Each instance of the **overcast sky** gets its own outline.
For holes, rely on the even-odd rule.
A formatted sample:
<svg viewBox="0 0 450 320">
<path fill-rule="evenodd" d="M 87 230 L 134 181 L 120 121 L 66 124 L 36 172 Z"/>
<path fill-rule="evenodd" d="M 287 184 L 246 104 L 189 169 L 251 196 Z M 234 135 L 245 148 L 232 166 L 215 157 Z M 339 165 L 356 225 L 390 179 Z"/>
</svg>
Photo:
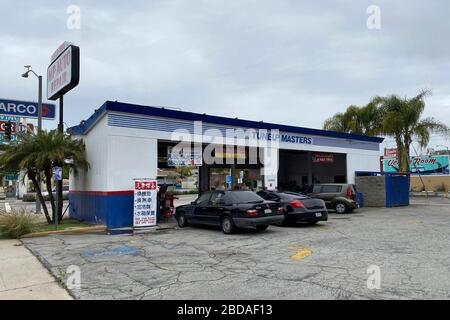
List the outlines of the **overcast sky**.
<svg viewBox="0 0 450 320">
<path fill-rule="evenodd" d="M 450 125 L 450 1 L 360 1 L 295 1 L 265 0 L 103 1 L 0 1 L 0 97 L 37 101 L 37 80 L 20 78 L 24 65 L 29 64 L 45 78 L 50 56 L 63 41 L 71 41 L 81 48 L 81 76 L 79 86 L 65 96 L 65 121 L 70 127 L 89 117 L 106 99 L 155 106 L 175 106 L 188 111 L 316 128 L 320 128 L 326 118 L 352 104 L 364 105 L 375 95 L 397 94 L 410 97 L 423 89 L 430 89 L 434 93 L 427 101 L 425 116 L 432 116 Z M 381 11 L 381 29 L 369 29 L 366 24 L 369 15 L 366 11 L 369 5 L 378 5 Z M 68 29 L 66 8 L 73 4 L 80 8 L 80 29 Z M 435 136 L 430 146 L 450 143 L 446 140 Z M 47 128 L 57 127 L 56 121 L 44 121 Z M 395 144 L 389 139 L 386 144 L 392 148 Z"/>
</svg>

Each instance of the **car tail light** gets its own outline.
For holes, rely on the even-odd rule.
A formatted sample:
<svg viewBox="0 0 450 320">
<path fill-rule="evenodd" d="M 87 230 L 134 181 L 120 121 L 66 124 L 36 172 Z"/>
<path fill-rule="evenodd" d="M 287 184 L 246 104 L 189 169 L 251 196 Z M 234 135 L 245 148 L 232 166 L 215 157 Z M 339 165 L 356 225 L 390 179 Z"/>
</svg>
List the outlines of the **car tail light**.
<svg viewBox="0 0 450 320">
<path fill-rule="evenodd" d="M 283 207 L 279 207 L 277 211 L 278 214 L 284 214 L 284 210 Z"/>
<path fill-rule="evenodd" d="M 353 191 L 351 186 L 348 186 L 347 191 L 347 196 L 345 196 L 349 199 L 353 199 L 354 196 Z"/>
<path fill-rule="evenodd" d="M 247 210 L 246 215 L 246 216 L 250 217 L 254 217 L 257 216 L 257 211 L 252 209 L 253 210 Z"/>
<path fill-rule="evenodd" d="M 304 204 L 299 200 L 294 200 L 290 203 L 293 208 L 304 208 Z"/>
</svg>

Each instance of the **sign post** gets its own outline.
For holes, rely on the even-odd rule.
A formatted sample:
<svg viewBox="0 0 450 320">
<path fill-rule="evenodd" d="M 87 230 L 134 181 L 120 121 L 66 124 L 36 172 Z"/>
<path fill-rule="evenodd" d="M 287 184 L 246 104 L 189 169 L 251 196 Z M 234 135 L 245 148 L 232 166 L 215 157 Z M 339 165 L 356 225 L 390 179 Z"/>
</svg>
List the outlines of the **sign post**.
<svg viewBox="0 0 450 320">
<path fill-rule="evenodd" d="M 227 175 L 226 178 L 226 182 L 229 189 L 233 188 L 232 187 L 233 179 L 231 174 L 229 175 Z"/>
<path fill-rule="evenodd" d="M 50 64 L 47 70 L 47 98 L 50 100 L 54 100 L 59 99 L 59 120 L 58 129 L 62 135 L 64 134 L 63 121 L 63 98 L 65 94 L 78 85 L 79 81 L 80 58 L 79 53 L 79 47 L 73 45 L 65 41 L 52 55 Z M 62 189 L 63 183 L 62 179 L 57 181 L 56 192 L 57 190 L 57 216 L 62 215 L 63 204 L 62 195 Z M 59 163 L 58 166 L 62 167 L 63 163 Z M 59 217 L 55 217 L 56 222 Z"/>
<path fill-rule="evenodd" d="M 53 181 L 54 179 L 57 183 L 58 186 L 60 181 L 61 183 L 63 178 L 62 175 L 62 168 L 58 166 L 57 167 L 53 167 L 52 173 L 53 177 Z M 58 214 L 56 214 L 55 217 L 55 226 L 56 230 L 58 228 L 58 224 L 59 220 Z M 62 204 L 62 201 L 61 202 Z"/>
<path fill-rule="evenodd" d="M 155 226 L 157 221 L 157 183 L 156 179 L 142 178 L 144 179 L 134 179 L 134 199 L 133 222 L 133 228 L 146 227 Z"/>
</svg>

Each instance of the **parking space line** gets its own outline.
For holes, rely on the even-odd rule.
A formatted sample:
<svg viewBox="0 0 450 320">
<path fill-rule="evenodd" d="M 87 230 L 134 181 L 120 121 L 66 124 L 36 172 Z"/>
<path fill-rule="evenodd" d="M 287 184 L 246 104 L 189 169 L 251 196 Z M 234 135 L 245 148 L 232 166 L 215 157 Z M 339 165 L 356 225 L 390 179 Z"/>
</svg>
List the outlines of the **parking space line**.
<svg viewBox="0 0 450 320">
<path fill-rule="evenodd" d="M 289 249 L 294 251 L 295 253 L 295 254 L 290 256 L 291 259 L 294 260 L 301 260 L 311 255 L 312 253 L 311 249 L 309 247 L 293 244 L 295 245 L 289 245 L 288 247 Z"/>
</svg>

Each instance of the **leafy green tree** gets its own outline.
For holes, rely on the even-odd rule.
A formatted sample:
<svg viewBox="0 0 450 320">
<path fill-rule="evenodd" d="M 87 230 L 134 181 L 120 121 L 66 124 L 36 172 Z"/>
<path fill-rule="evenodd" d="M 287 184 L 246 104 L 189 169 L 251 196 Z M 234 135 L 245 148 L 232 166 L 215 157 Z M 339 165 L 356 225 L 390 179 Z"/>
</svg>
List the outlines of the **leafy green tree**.
<svg viewBox="0 0 450 320">
<path fill-rule="evenodd" d="M 180 175 L 180 177 L 181 179 L 189 177 L 193 175 L 191 167 L 187 166 L 179 166 L 175 169 Z"/>
<path fill-rule="evenodd" d="M 59 164 L 67 165 L 76 175 L 80 169 L 88 171 L 89 165 L 86 159 L 85 145 L 83 141 L 72 139 L 67 135 L 61 133 L 56 130 L 48 131 L 42 130 L 36 134 L 25 134 L 22 139 L 7 146 L 3 154 L 0 155 L 0 170 L 6 170 L 9 172 L 17 172 L 24 171 L 33 184 L 38 198 L 41 203 L 47 222 L 50 224 L 54 223 L 56 214 L 58 214 L 58 220 L 62 220 L 62 203 L 57 209 L 52 190 L 52 178 L 53 168 Z M 38 183 L 38 177 L 43 177 L 49 197 L 50 203 L 52 210 L 52 217 L 50 217 L 49 212 L 42 193 L 41 187 Z"/>
</svg>

